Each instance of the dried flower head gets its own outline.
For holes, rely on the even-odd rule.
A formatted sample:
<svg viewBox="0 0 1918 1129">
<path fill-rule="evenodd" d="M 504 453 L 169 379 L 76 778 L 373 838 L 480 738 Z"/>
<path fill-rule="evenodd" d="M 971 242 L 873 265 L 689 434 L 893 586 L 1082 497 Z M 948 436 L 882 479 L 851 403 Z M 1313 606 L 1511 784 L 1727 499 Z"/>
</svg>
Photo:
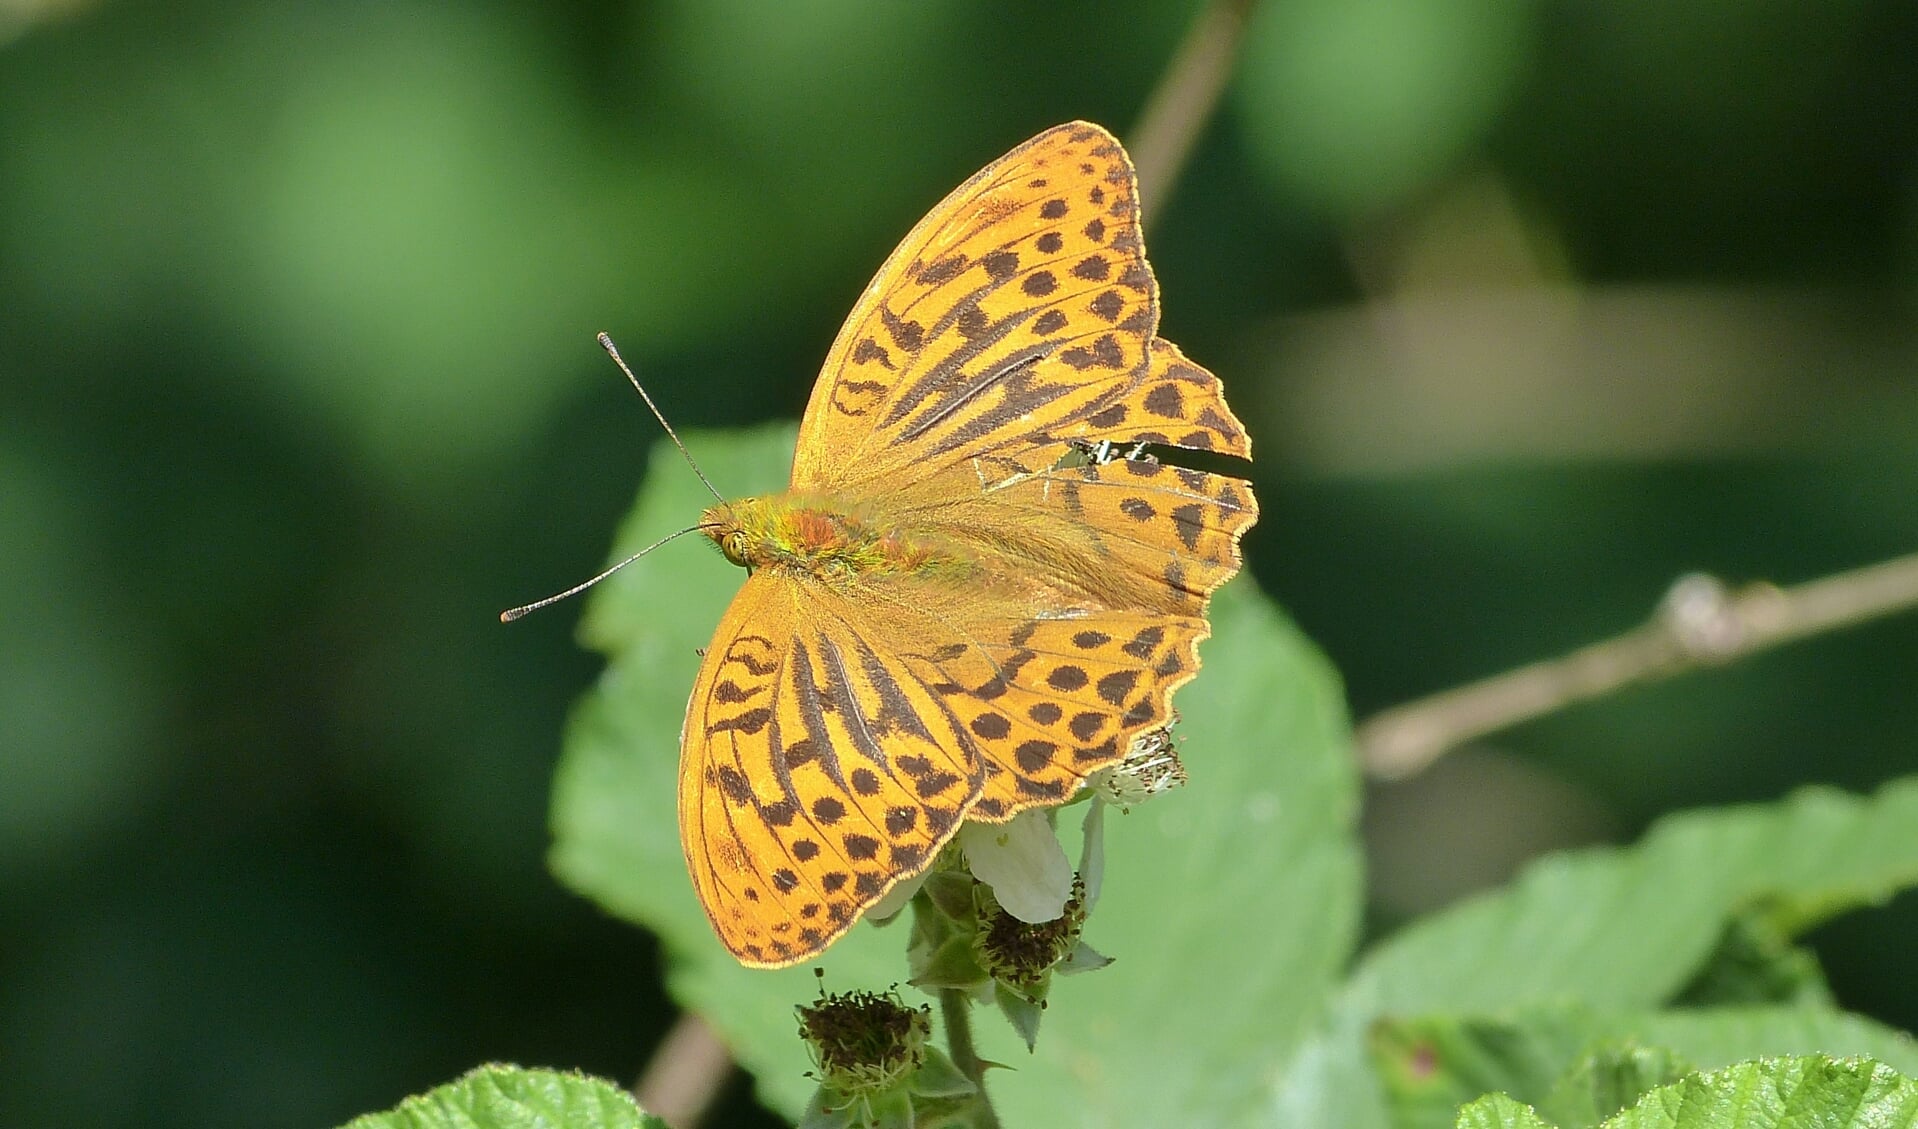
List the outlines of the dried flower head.
<svg viewBox="0 0 1918 1129">
<path fill-rule="evenodd" d="M 1053 921 L 1035 924 L 1019 920 L 1001 908 L 989 887 L 977 886 L 979 928 L 973 939 L 973 946 L 981 967 L 994 979 L 1036 1002 L 1042 1000 L 1052 969 L 1074 951 L 1085 920 L 1085 890 L 1083 882 L 1075 877 L 1063 912 Z"/>
<path fill-rule="evenodd" d="M 1090 782 L 1106 801 L 1124 809 L 1184 785 L 1188 776 L 1177 753 L 1169 725 L 1145 732 L 1134 738 L 1126 756 L 1121 762 L 1094 774 Z"/>
<path fill-rule="evenodd" d="M 801 1036 L 806 1042 L 826 1088 L 850 1095 L 873 1093 L 890 1088 L 924 1063 L 926 1042 L 930 1036 L 930 1007 L 908 1008 L 896 993 L 853 992 L 822 995 L 815 1003 L 797 1007 Z"/>
</svg>

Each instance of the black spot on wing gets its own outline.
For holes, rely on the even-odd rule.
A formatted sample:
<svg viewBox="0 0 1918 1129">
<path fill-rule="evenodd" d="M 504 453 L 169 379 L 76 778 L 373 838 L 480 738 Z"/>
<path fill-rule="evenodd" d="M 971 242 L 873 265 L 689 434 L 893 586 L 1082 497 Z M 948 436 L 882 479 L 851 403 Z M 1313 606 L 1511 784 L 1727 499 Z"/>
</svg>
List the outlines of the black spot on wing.
<svg viewBox="0 0 1918 1129">
<path fill-rule="evenodd" d="M 969 261 L 964 254 L 955 254 L 930 264 L 922 265 L 917 272 L 917 280 L 925 286 L 939 286 L 955 278 L 964 271 Z"/>
<path fill-rule="evenodd" d="M 892 362 L 889 352 L 870 338 L 862 338 L 854 348 L 851 359 L 853 363 L 862 364 L 875 362 L 889 370 L 894 370 L 896 366 Z"/>
<path fill-rule="evenodd" d="M 1197 550 L 1200 535 L 1204 528 L 1203 507 L 1196 503 L 1189 503 L 1173 508 L 1171 516 L 1180 539 L 1188 550 Z"/>
</svg>

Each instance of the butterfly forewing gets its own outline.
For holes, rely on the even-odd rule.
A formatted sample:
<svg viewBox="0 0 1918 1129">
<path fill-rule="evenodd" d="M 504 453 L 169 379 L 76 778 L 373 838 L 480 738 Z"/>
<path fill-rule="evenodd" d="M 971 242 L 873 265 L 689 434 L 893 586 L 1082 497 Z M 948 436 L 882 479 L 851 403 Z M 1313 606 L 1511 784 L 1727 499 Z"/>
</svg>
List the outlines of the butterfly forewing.
<svg viewBox="0 0 1918 1129">
<path fill-rule="evenodd" d="M 1156 337 L 1151 344 L 1151 362 L 1140 380 L 1100 410 L 1059 433 L 1058 438 L 1081 441 L 1122 437 L 1128 442 L 1154 444 L 1215 452 L 1249 460 L 1251 453 L 1250 437 L 1224 400 L 1219 381 L 1213 374 L 1185 358 L 1176 345 Z"/>
<path fill-rule="evenodd" d="M 802 424 L 791 486 L 798 491 L 833 491 L 855 483 L 883 482 L 909 468 L 919 475 L 964 458 L 1043 443 L 1122 396 L 1146 369 L 1158 316 L 1157 291 L 1139 238 L 1134 170 L 1119 143 L 1097 125 L 1073 123 L 1042 133 L 969 179 L 922 220 L 884 265 L 849 317 L 829 354 Z"/>
</svg>

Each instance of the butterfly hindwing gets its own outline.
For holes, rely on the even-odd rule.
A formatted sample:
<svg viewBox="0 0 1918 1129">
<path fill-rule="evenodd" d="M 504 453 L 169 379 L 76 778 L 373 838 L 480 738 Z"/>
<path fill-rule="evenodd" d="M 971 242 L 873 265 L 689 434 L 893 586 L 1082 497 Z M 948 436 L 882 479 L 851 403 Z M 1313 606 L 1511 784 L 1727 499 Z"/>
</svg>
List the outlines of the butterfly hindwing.
<svg viewBox="0 0 1918 1129">
<path fill-rule="evenodd" d="M 1210 631 L 1204 618 L 1081 607 L 1057 617 L 972 617 L 945 652 L 938 677 L 926 679 L 963 721 L 986 767 L 984 788 L 966 818 L 1000 823 L 1027 808 L 1058 805 L 1073 796 L 1088 776 L 1121 760 L 1135 735 L 1166 724 L 1171 693 L 1197 672 L 1197 645 Z"/>
<path fill-rule="evenodd" d="M 898 881 L 926 869 L 980 789 L 984 772 L 974 750 L 938 697 L 911 675 L 908 659 L 860 634 L 857 611 L 833 595 L 761 572 L 748 580 L 720 625 L 694 688 L 683 730 L 680 803 L 682 844 L 703 904 L 723 942 L 744 964 L 786 965 L 829 944 Z"/>
</svg>

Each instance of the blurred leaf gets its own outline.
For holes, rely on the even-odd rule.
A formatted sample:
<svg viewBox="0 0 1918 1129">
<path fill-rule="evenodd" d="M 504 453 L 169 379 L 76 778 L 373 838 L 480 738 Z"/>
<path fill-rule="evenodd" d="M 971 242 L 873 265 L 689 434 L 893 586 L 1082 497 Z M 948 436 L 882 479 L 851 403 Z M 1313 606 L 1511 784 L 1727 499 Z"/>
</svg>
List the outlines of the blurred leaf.
<svg viewBox="0 0 1918 1129">
<path fill-rule="evenodd" d="M 1659 1003 L 1680 988 L 1708 958 L 1731 915 L 1756 905 L 1787 934 L 1799 933 L 1845 910 L 1882 901 L 1918 880 L 1918 778 L 1893 782 L 1866 799 L 1823 788 L 1804 789 L 1781 803 L 1685 813 L 1662 820 L 1633 848 L 1566 852 L 1535 862 L 1509 887 L 1423 920 L 1369 951 L 1354 975 L 1349 997 L 1376 1014 L 1495 1010 L 1538 1000 L 1570 999 L 1605 1008 Z"/>
<path fill-rule="evenodd" d="M 1349 216 L 1393 203 L 1442 174 L 1481 138 L 1523 74 L 1530 52 L 1531 0 L 1302 0 L 1262 6 L 1247 33 L 1239 83 L 1241 117 L 1252 151 L 1269 177 L 1312 206 Z"/>
<path fill-rule="evenodd" d="M 1010 1125 L 1234 1123 L 1249 1110 L 1272 1067 L 1304 1037 L 1351 945 L 1357 925 L 1360 866 L 1351 833 L 1356 793 L 1337 681 L 1312 648 L 1241 580 L 1218 595 L 1202 675 L 1179 695 L 1181 752 L 1193 776 L 1190 786 L 1107 822 L 1105 887 L 1086 938 L 1116 961 L 1110 968 L 1055 984 L 1036 1056 L 986 1011 L 975 1020 L 982 1055 L 1022 1067 L 991 1077 L 993 1097 Z M 680 722 L 698 658 L 741 574 L 711 554 L 676 544 L 653 554 L 604 584 L 591 603 L 583 634 L 613 659 L 573 720 L 554 790 L 555 869 L 567 883 L 618 914 L 658 930 L 673 956 L 669 982 L 678 998 L 717 1026 L 773 1107 L 796 1115 L 811 1090 L 791 1008 L 817 991 L 810 967 L 771 972 L 742 969 L 719 947 L 691 891 L 677 841 L 675 770 Z M 688 442 L 714 480 L 739 493 L 783 487 L 793 431 L 781 428 L 738 435 L 699 435 Z M 686 471 L 660 460 L 618 542 L 620 553 L 691 523 L 710 500 Z M 818 959 L 829 987 L 876 986 L 903 980 L 905 935 L 860 927 Z"/>
<path fill-rule="evenodd" d="M 1427 1017 L 1411 1020 L 1382 1020 L 1371 1030 L 1370 1053 L 1382 1083 L 1393 1129 L 1449 1125 L 1462 1105 L 1488 1092 L 1503 1092 L 1525 1102 L 1539 1103 L 1582 1050 L 1600 1038 L 1596 1019 L 1581 1009 L 1543 1009 L 1522 1019 Z"/>
<path fill-rule="evenodd" d="M 152 662 L 143 624 L 117 609 L 120 597 L 88 544 L 90 503 L 63 480 L 52 452 L 12 434 L 0 433 L 0 577 L 0 621 L 6 625 L 7 644 L 0 647 L 0 818 L 0 876 L 10 877 L 56 857 L 127 814 L 141 803 L 163 766 L 147 749 L 155 733 L 163 672 Z"/>
<path fill-rule="evenodd" d="M 605 1081 L 579 1074 L 490 1064 L 424 1094 L 410 1097 L 390 1112 L 365 1115 L 348 1123 L 348 1129 L 619 1129 L 667 1129 L 664 1122 L 641 1111 L 628 1093 Z"/>
<path fill-rule="evenodd" d="M 1718 945 L 1696 976 L 1672 998 L 1677 1006 L 1717 1006 L 1768 1003 L 1825 1006 L 1835 1004 L 1816 955 L 1810 948 L 1794 945 L 1779 923 L 1775 913 L 1762 907 L 1752 907 L 1738 913 L 1727 924 Z"/>
<path fill-rule="evenodd" d="M 1674 1048 L 1706 1069 L 1758 1057 L 1822 1053 L 1838 1056 L 1869 1057 L 1888 1064 L 1905 1073 L 1918 1077 L 1918 1043 L 1907 1033 L 1851 1013 L 1820 1008 L 1788 1007 L 1735 1008 L 1671 1010 L 1606 1021 L 1611 1037 L 1634 1037 L 1646 1043 Z"/>
<path fill-rule="evenodd" d="M 1421 920 L 1367 952 L 1342 992 L 1329 1023 L 1280 1079 L 1276 1105 L 1292 1123 L 1325 1123 L 1360 1129 L 1386 1124 L 1384 1102 L 1363 1050 L 1376 1017 L 1439 1014 L 1487 1015 L 1538 1004 L 1580 1004 L 1603 1011 L 1642 1009 L 1669 1000 L 1710 957 L 1729 919 L 1740 912 L 1761 912 L 1788 936 L 1848 909 L 1881 901 L 1918 880 L 1918 778 L 1891 783 L 1867 799 L 1820 788 L 1805 789 L 1779 804 L 1689 812 L 1660 821 L 1637 846 L 1564 852 L 1535 862 L 1510 886 Z"/>
<path fill-rule="evenodd" d="M 551 374 L 589 372 L 587 342 L 606 316 L 622 270 L 618 254 L 631 226 L 608 209 L 613 168 L 575 132 L 573 109 L 554 94 L 562 88 L 510 22 L 454 6 L 394 5 L 328 24 L 285 75 L 284 103 L 258 163 L 248 171 L 241 231 L 246 260 L 218 276 L 233 285 L 221 296 L 236 319 L 287 365 L 294 391 L 320 410 L 399 484 L 416 485 L 518 441 L 570 386 Z M 698 223 L 684 200 L 660 200 L 646 177 L 626 189 L 628 215 L 670 226 Z M 257 36 L 297 35 L 307 19 L 290 10 Z"/>
<path fill-rule="evenodd" d="M 1391 1109 L 1390 1123 L 1396 1129 L 1441 1128 L 1452 1123 L 1458 1106 L 1488 1092 L 1499 1091 L 1535 1105 L 1569 1127 L 1575 1122 L 1570 1113 L 1635 1084 L 1641 1091 L 1670 1081 L 1696 1066 L 1712 1068 L 1754 1058 L 1813 1053 L 1868 1056 L 1908 1072 L 1918 1072 L 1918 1045 L 1907 1035 L 1857 1015 L 1813 1007 L 1735 1008 L 1604 1014 L 1570 1005 L 1537 1007 L 1498 1017 L 1431 1017 L 1377 1022 L 1369 1046 Z M 1636 1099 L 1633 1094 L 1581 1122 L 1590 1125 Z"/>
<path fill-rule="evenodd" d="M 594 330 L 616 327 L 629 352 L 710 339 L 765 296 L 732 252 L 777 242 L 757 223 L 764 186 L 672 147 L 669 130 L 599 134 L 539 25 L 485 6 L 413 4 L 254 7 L 169 27 L 166 52 L 68 49 L 42 84 L 0 100 L 0 126 L 16 159 L 0 178 L 0 231 L 31 270 L 17 281 L 76 324 L 211 317 L 221 363 L 200 365 L 194 376 L 346 445 L 383 486 L 435 500 L 458 488 L 469 507 L 494 495 L 470 490 L 473 468 L 528 443 L 580 381 L 606 373 L 589 343 Z M 121 171 L 130 163 L 150 170 L 138 192 L 127 192 Z"/>
</svg>

